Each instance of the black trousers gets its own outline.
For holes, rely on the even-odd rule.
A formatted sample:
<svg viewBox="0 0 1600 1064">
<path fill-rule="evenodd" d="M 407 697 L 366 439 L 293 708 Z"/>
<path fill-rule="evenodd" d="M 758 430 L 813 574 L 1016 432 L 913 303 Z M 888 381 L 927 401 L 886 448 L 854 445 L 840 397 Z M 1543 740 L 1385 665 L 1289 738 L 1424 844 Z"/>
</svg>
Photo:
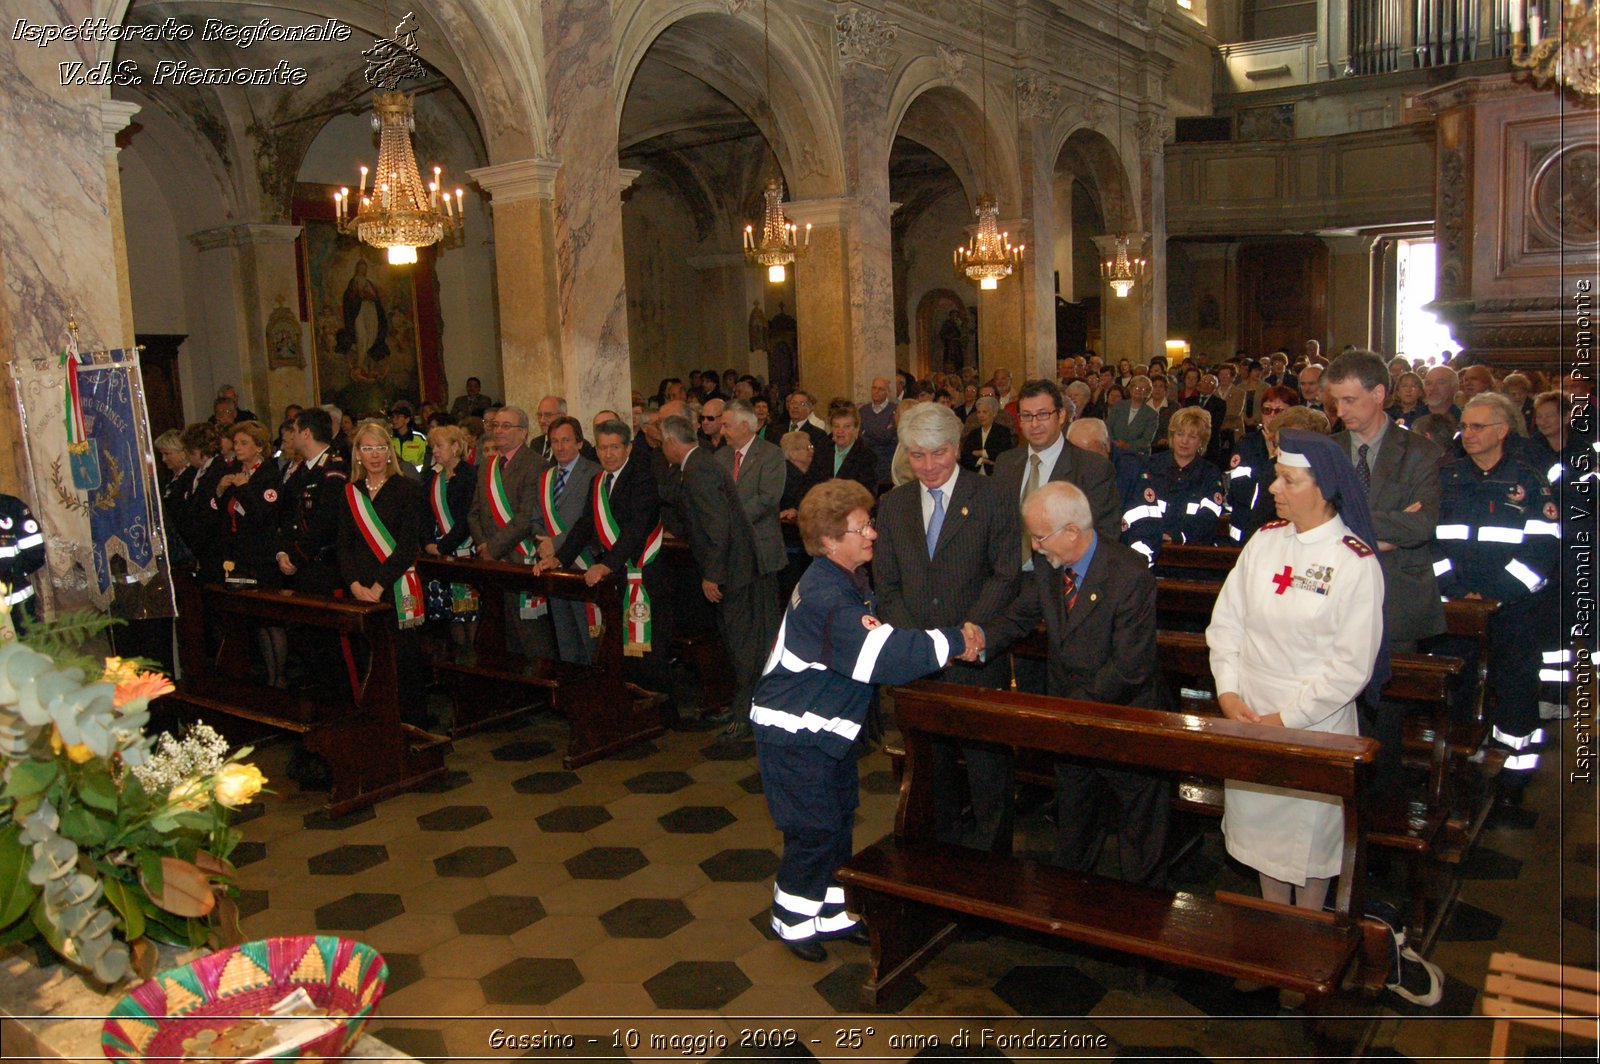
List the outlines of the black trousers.
<svg viewBox="0 0 1600 1064">
<path fill-rule="evenodd" d="M 854 815 L 860 801 L 857 762 L 852 753 L 836 759 L 815 746 L 773 744 L 757 740 L 757 756 L 765 797 L 776 827 L 783 833 L 784 843 L 775 883 L 771 922 L 776 933 L 788 942 L 848 933 L 856 922 L 844 913 L 844 895 L 835 873 L 852 856 Z"/>
<path fill-rule="evenodd" d="M 1012 851 L 1014 812 L 1014 752 L 1010 747 L 982 744 L 961 744 L 947 740 L 935 740 L 933 745 L 934 813 L 941 841 L 999 854 L 1008 854 Z M 1006 690 L 1010 684 L 1011 655 L 1002 653 L 997 660 L 974 665 L 958 663 L 947 668 L 936 677 L 945 682 Z M 971 831 L 965 831 L 962 810 L 963 781 L 957 759 L 965 759 L 965 789 L 970 797 L 974 821 Z"/>
<path fill-rule="evenodd" d="M 1076 759 L 1062 759 L 1056 764 L 1057 792 L 1058 863 L 1072 871 L 1093 871 L 1113 816 L 1107 804 L 1115 802 L 1121 876 L 1127 881 L 1160 886 L 1170 810 L 1170 781 L 1160 776 L 1116 768 L 1106 764 Z"/>
<path fill-rule="evenodd" d="M 736 589 L 725 588 L 717 613 L 719 633 L 734 671 L 735 687 L 731 707 L 737 719 L 742 720 L 748 715 L 756 685 L 775 642 L 781 614 L 778 604 L 778 582 L 776 574 L 768 574 Z"/>
</svg>

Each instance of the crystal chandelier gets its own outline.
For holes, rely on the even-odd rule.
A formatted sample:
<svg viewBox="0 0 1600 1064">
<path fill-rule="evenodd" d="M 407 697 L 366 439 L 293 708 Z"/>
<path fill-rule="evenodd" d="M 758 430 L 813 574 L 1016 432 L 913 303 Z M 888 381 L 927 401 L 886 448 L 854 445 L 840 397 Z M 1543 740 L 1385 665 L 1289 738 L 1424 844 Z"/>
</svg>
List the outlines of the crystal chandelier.
<svg viewBox="0 0 1600 1064">
<path fill-rule="evenodd" d="M 957 273 L 978 284 L 980 290 L 996 290 L 1000 280 L 1011 275 L 1021 262 L 1025 248 L 1023 244 L 1011 245 L 1008 232 L 999 230 L 998 215 L 998 201 L 988 189 L 990 148 L 987 102 L 986 49 L 986 25 L 984 6 L 980 2 L 980 79 L 982 99 L 984 185 L 986 189 L 980 196 L 974 212 L 977 221 L 968 244 L 954 250 L 953 258 Z"/>
<path fill-rule="evenodd" d="M 373 126 L 379 133 L 379 153 L 375 172 L 362 165 L 355 204 L 351 204 L 350 189 L 342 188 L 334 194 L 337 223 L 342 232 L 352 234 L 367 245 L 387 249 L 388 262 L 395 265 L 416 263 L 418 248 L 446 241 L 448 246 L 459 243 L 463 218 L 462 189 L 456 188 L 453 195 L 442 187 L 441 167 L 433 167 L 433 180 L 425 185 L 418 170 L 411 139 L 415 128 L 414 99 L 395 89 L 400 79 L 422 75 L 423 69 L 416 55 L 416 27 L 409 12 L 397 27 L 394 39 L 381 39 L 363 53 L 367 60 L 366 76 L 371 85 L 388 87 L 374 96 Z M 374 181 L 368 192 L 369 173 Z"/>
<path fill-rule="evenodd" d="M 1148 265 L 1145 258 L 1130 256 L 1131 237 L 1127 234 L 1119 234 L 1114 240 L 1114 250 L 1112 256 L 1101 263 L 1102 276 L 1118 298 L 1125 298 L 1144 274 Z"/>
<path fill-rule="evenodd" d="M 811 225 L 807 224 L 802 238 L 797 225 L 788 221 L 783 209 L 784 184 L 776 173 L 769 180 L 763 192 L 759 238 L 756 233 L 756 226 L 747 224 L 744 229 L 744 254 L 749 265 L 766 267 L 769 283 L 780 284 L 786 280 L 786 267 L 795 261 L 798 253 L 809 244 Z M 763 0 L 762 10 L 766 96 L 769 112 L 772 105 L 770 47 L 770 36 L 768 26 L 767 1 Z"/>
<path fill-rule="evenodd" d="M 787 221 L 782 205 L 784 188 L 780 179 L 774 176 L 764 189 L 760 238 L 756 238 L 754 226 L 746 225 L 744 232 L 744 249 L 747 263 L 766 267 L 769 283 L 783 283 L 786 278 L 786 266 L 794 262 L 799 251 L 808 245 L 812 226 L 808 222 L 802 235 L 797 224 Z"/>
<path fill-rule="evenodd" d="M 1528 0 L 1510 0 L 1510 26 L 1512 33 L 1512 62 L 1515 67 L 1530 70 L 1536 84 L 1542 87 L 1550 80 L 1587 96 L 1600 95 L 1600 69 L 1597 65 L 1597 41 L 1600 37 L 1600 17 L 1593 0 L 1568 0 L 1554 35 L 1545 38 L 1541 8 L 1535 0 L 1530 11 Z"/>
</svg>

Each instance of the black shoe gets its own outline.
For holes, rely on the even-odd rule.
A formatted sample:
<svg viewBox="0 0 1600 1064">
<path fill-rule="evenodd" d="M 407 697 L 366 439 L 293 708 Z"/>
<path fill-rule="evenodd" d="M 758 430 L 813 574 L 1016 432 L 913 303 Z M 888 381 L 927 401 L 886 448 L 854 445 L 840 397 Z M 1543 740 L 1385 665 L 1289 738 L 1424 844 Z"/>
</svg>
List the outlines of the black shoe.
<svg viewBox="0 0 1600 1064">
<path fill-rule="evenodd" d="M 827 952 L 821 941 L 815 938 L 809 938 L 800 940 L 786 940 L 785 945 L 792 954 L 803 960 L 814 963 L 824 962 L 827 957 Z"/>
<path fill-rule="evenodd" d="M 726 706 L 713 712 L 703 712 L 700 719 L 710 724 L 717 725 L 726 725 L 733 722 L 735 718 L 733 710 Z"/>
<path fill-rule="evenodd" d="M 842 941 L 862 946 L 871 946 L 870 932 L 864 923 L 858 921 L 842 937 Z"/>
<path fill-rule="evenodd" d="M 723 739 L 731 741 L 751 739 L 753 733 L 752 726 L 748 720 L 736 720 L 728 725 L 722 734 Z"/>
</svg>

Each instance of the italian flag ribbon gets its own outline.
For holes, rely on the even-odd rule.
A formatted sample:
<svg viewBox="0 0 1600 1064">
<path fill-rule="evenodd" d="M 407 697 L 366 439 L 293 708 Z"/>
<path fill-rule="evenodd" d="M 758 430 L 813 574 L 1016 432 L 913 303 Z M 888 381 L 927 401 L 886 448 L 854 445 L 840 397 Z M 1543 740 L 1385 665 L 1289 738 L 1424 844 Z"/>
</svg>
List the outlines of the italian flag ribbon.
<svg viewBox="0 0 1600 1064">
<path fill-rule="evenodd" d="M 560 467 L 552 464 L 541 475 L 539 503 L 545 527 L 552 537 L 563 535 L 569 530 L 561 521 L 554 492 L 554 485 Z M 591 602 L 586 604 L 587 626 L 592 637 L 598 637 L 603 629 L 598 607 Z M 592 563 L 590 552 L 586 550 L 576 559 L 579 570 L 587 570 Z"/>
<path fill-rule="evenodd" d="M 637 561 L 628 563 L 624 599 L 625 655 L 641 657 L 651 649 L 652 621 L 652 603 L 643 583 L 643 568 L 656 560 L 662 547 L 663 529 L 659 522 L 649 535 Z M 595 528 L 602 547 L 609 551 L 620 537 L 620 526 L 611 509 L 609 495 L 604 486 L 605 477 L 597 475 L 594 480 L 592 503 Z"/>
<path fill-rule="evenodd" d="M 68 330 L 60 354 L 61 365 L 64 371 L 64 425 L 66 434 L 69 471 L 74 488 L 90 492 L 101 486 L 99 457 L 89 436 L 84 415 L 84 406 L 80 388 L 80 367 L 86 356 L 80 352 L 75 334 Z"/>
<path fill-rule="evenodd" d="M 457 520 L 449 504 L 444 472 L 442 467 L 435 475 L 429 501 L 440 536 L 447 536 L 455 526 Z M 450 583 L 452 613 L 470 613 L 478 609 L 477 592 L 472 586 L 459 583 Z M 454 553 L 458 557 L 470 557 L 472 550 L 470 535 Z"/>
<path fill-rule="evenodd" d="M 396 549 L 396 543 L 379 516 L 371 500 L 352 483 L 347 483 L 345 490 L 348 505 L 367 544 L 380 563 L 386 562 Z M 423 589 L 415 567 L 410 567 L 396 581 L 393 589 L 399 627 L 404 629 L 421 625 L 425 619 Z"/>
<path fill-rule="evenodd" d="M 512 518 L 514 512 L 504 481 L 503 471 L 506 461 L 503 456 L 497 455 L 492 460 L 488 481 L 490 512 L 497 528 L 503 528 Z M 547 605 L 544 599 L 525 592 L 518 595 L 519 616 L 528 619 L 535 618 L 547 612 Z M 515 545 L 514 552 L 526 564 L 533 564 L 537 560 L 536 543 L 531 539 L 525 539 Z"/>
</svg>

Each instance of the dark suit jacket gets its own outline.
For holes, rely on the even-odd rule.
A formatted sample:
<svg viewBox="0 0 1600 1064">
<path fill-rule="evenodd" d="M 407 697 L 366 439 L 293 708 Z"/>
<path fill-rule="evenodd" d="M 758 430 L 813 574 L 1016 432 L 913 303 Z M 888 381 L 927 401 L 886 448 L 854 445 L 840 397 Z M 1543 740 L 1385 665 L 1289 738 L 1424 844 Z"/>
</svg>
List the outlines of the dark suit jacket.
<svg viewBox="0 0 1600 1064">
<path fill-rule="evenodd" d="M 921 483 L 915 480 L 890 491 L 879 500 L 876 522 L 879 534 L 872 563 L 880 617 L 894 626 L 926 629 L 955 626 L 969 620 L 985 625 L 1001 615 L 1015 596 L 1020 563 L 1020 525 L 1015 506 L 1001 492 L 995 480 L 964 470 L 957 477 L 952 497 L 945 501 L 946 514 L 933 557 L 929 559 L 921 506 Z M 1009 678 L 1009 660 L 1001 656 L 971 670 L 975 676 L 952 681 L 981 683 Z"/>
<path fill-rule="evenodd" d="M 659 523 L 660 501 L 656 479 L 644 454 L 629 457 L 613 484 L 610 496 L 611 510 L 619 526 L 618 538 L 609 551 L 601 547 L 594 521 L 592 505 L 586 505 L 556 555 L 563 567 L 570 568 L 586 548 L 596 564 L 602 564 L 621 577 L 629 564 L 637 561 L 651 533 Z M 653 573 L 662 567 L 653 565 L 646 568 L 646 573 Z M 606 474 L 602 471 L 596 474 L 595 484 Z"/>
<path fill-rule="evenodd" d="M 1385 579 L 1384 619 L 1386 636 L 1391 643 L 1407 643 L 1444 632 L 1444 613 L 1432 567 L 1431 544 L 1439 518 L 1441 494 L 1438 466 L 1442 451 L 1424 436 L 1391 426 L 1384 433 L 1381 446 L 1371 468 L 1369 503 L 1378 540 L 1394 544 L 1397 549 L 1378 553 Z M 1332 437 L 1348 453 L 1350 434 L 1347 429 Z M 1407 513 L 1405 508 L 1420 501 L 1420 510 Z"/>
<path fill-rule="evenodd" d="M 490 505 L 490 477 L 498 457 L 480 460 L 476 493 L 468 516 L 470 530 L 475 544 L 484 544 L 487 557 L 503 561 L 523 539 L 528 538 L 537 504 L 538 476 L 545 466 L 543 459 L 531 445 L 525 443 L 506 465 L 502 475 L 513 512 L 511 520 L 502 528 L 497 529 Z"/>
<path fill-rule="evenodd" d="M 864 442 L 858 440 L 845 456 L 836 474 L 833 470 L 837 447 L 831 444 L 825 455 L 814 456 L 814 463 L 821 463 L 824 472 L 836 478 L 853 480 L 863 485 L 876 499 L 879 480 L 877 456 Z"/>
<path fill-rule="evenodd" d="M 679 497 L 680 510 L 686 522 L 691 549 L 705 579 L 727 589 L 735 589 L 749 584 L 760 576 L 753 533 L 743 513 L 731 475 L 703 448 L 697 448 L 688 456 L 683 469 Z"/>
<path fill-rule="evenodd" d="M 780 447 L 756 438 L 751 443 L 735 484 L 738 496 L 753 533 L 760 569 L 763 574 L 777 573 L 785 567 L 786 557 L 778 516 L 787 478 L 787 464 Z M 736 450 L 730 446 L 717 451 L 713 457 L 731 477 Z M 813 461 L 825 454 L 831 454 L 831 440 L 826 447 L 819 447 Z"/>
<path fill-rule="evenodd" d="M 1093 559 L 1079 587 L 1071 614 L 1066 614 L 1062 572 L 1036 551 L 1033 574 L 1024 574 L 1020 593 L 1002 617 L 985 626 L 985 643 L 991 652 L 1004 649 L 1031 632 L 1042 618 L 1047 624 L 1049 646 L 1047 691 L 1050 695 L 1149 708 L 1162 708 L 1158 670 L 1155 578 L 1142 555 L 1115 541 L 1098 536 Z"/>
<path fill-rule="evenodd" d="M 997 420 L 990 428 L 987 443 L 983 441 L 981 428 L 974 428 L 966 434 L 962 443 L 960 460 L 963 470 L 978 471 L 980 466 L 976 451 L 984 450 L 990 459 L 997 462 L 1002 454 L 1012 449 L 1015 440 L 1009 430 Z M 983 476 L 993 476 L 994 466 L 983 466 Z"/>
<path fill-rule="evenodd" d="M 579 453 L 556 507 L 557 516 L 560 522 L 569 531 L 555 538 L 555 546 L 558 551 L 590 502 L 593 478 L 600 470 L 598 463 L 585 458 Z M 539 502 L 540 486 L 544 470 L 535 481 L 534 497 L 535 507 L 530 525 L 530 532 L 536 536 L 549 534 Z M 635 448 L 632 458 L 644 458 L 643 449 Z"/>
<path fill-rule="evenodd" d="M 1096 529 L 1103 540 L 1116 540 L 1121 534 L 1121 497 L 1117 487 L 1116 471 L 1109 460 L 1095 453 L 1065 442 L 1062 451 L 1053 469 L 1049 471 L 1046 482 L 1066 481 L 1076 485 L 1088 498 Z M 1020 499 L 1030 448 L 1024 445 L 1006 453 L 998 458 L 994 478 L 1016 525 L 1013 539 L 1020 545 L 1021 528 Z"/>
<path fill-rule="evenodd" d="M 1127 400 L 1113 405 L 1106 418 L 1106 422 L 1113 444 L 1125 444 L 1124 448 L 1139 453 L 1149 453 L 1161 420 L 1156 412 L 1145 403 L 1138 404 L 1138 411 L 1130 426 L 1128 412 L 1132 400 Z"/>
</svg>

